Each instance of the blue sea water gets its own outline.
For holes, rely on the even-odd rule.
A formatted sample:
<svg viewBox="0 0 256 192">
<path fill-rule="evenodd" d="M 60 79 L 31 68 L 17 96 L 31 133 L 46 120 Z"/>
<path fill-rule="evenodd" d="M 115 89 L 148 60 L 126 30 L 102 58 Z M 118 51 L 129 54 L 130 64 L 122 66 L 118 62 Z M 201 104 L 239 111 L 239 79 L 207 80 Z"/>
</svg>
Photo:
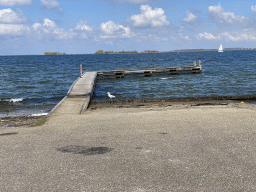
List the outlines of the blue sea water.
<svg viewBox="0 0 256 192">
<path fill-rule="evenodd" d="M 46 112 L 52 109 L 66 94 L 71 85 L 79 75 L 79 65 L 83 64 L 83 71 L 115 70 L 124 69 L 138 69 L 164 67 L 192 66 L 194 60 L 201 60 L 202 64 L 202 74 L 163 75 L 148 77 L 129 77 L 118 79 L 114 78 L 108 79 L 98 79 L 94 93 L 93 100 L 104 100 L 108 99 L 107 92 L 115 95 L 117 99 L 138 98 L 186 97 L 201 96 L 215 96 L 252 95 L 256 94 L 256 50 L 240 50 L 238 51 L 227 51 L 220 53 L 211 51 L 207 52 L 180 52 L 143 54 L 126 54 L 98 55 L 90 54 L 86 55 L 36 56 L 0 56 L 0 117 L 21 114 L 40 112 Z M 11 110 L 9 106 L 12 106 Z"/>
</svg>

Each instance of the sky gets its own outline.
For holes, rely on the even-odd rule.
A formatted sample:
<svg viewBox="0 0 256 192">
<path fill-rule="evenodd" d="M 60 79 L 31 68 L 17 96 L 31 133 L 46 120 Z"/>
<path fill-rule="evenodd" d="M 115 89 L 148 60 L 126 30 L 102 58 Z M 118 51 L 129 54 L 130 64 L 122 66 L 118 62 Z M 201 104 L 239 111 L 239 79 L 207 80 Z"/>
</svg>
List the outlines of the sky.
<svg viewBox="0 0 256 192">
<path fill-rule="evenodd" d="M 221 43 L 224 48 L 233 48 L 237 47 L 250 48 L 256 48 L 256 1 L 250 0 L 245 1 L 239 0 L 145 0 L 0 0 L 0 55 L 41 55 L 45 52 L 52 52 L 56 51 L 69 54 L 90 54 L 102 49 L 105 51 L 142 51 L 147 50 L 170 51 L 180 49 L 217 49 Z"/>
</svg>

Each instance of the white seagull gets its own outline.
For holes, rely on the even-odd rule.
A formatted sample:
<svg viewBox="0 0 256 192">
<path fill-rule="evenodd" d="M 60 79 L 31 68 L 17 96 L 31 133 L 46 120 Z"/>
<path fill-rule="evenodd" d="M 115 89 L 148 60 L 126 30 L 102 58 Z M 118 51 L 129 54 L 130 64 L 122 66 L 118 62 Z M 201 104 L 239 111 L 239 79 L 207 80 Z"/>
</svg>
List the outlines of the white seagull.
<svg viewBox="0 0 256 192">
<path fill-rule="evenodd" d="M 110 92 L 107 92 L 108 96 L 110 99 L 115 98 L 115 96 L 110 94 Z"/>
</svg>

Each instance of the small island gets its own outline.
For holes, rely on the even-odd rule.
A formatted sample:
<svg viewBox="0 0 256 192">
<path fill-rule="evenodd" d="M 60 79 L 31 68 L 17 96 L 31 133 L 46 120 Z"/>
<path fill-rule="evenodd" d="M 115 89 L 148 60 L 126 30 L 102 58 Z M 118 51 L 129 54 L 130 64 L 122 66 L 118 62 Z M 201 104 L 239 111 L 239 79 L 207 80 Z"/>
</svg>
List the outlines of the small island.
<svg viewBox="0 0 256 192">
<path fill-rule="evenodd" d="M 44 55 L 68 55 L 66 53 L 54 52 L 44 52 Z"/>
</svg>

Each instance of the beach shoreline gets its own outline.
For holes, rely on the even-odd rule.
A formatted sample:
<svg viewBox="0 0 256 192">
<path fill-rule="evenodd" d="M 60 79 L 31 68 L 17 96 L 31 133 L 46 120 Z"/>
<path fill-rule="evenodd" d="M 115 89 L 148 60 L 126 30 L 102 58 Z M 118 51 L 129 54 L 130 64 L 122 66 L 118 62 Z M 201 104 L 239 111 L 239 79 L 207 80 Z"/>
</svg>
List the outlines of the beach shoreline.
<svg viewBox="0 0 256 192">
<path fill-rule="evenodd" d="M 158 108 L 181 109 L 187 109 L 194 108 L 202 106 L 207 107 L 222 106 L 237 107 L 256 108 L 256 103 L 254 99 L 248 100 L 250 99 L 240 100 L 229 100 L 219 99 L 217 100 L 212 98 L 206 97 L 200 98 L 178 98 L 144 99 L 138 99 L 116 100 L 92 100 L 86 112 L 87 113 L 97 110 L 111 108 L 132 108 L 136 109 L 141 108 Z M 34 125 L 41 120 L 48 116 L 42 112 L 42 115 L 38 114 L 38 116 L 28 115 L 2 117 L 0 117 L 0 128 L 9 127 L 21 127 Z"/>
</svg>

